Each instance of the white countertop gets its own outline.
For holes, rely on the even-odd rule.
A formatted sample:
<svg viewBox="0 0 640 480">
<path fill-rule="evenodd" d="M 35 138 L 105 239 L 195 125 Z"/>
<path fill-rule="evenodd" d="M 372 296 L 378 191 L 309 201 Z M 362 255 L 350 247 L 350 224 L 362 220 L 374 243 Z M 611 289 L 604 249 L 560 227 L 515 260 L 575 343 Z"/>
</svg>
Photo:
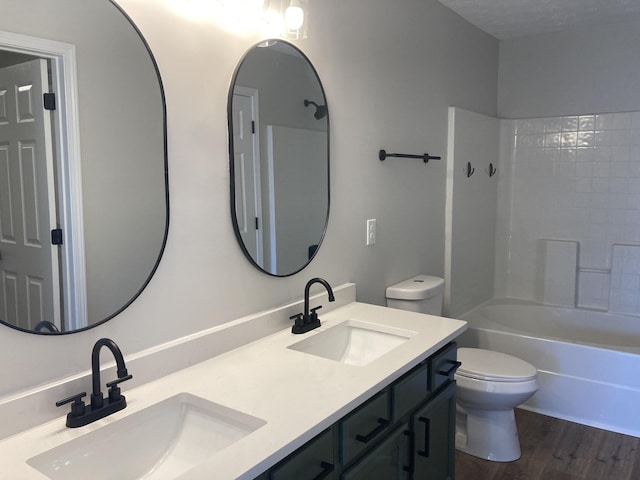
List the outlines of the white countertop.
<svg viewBox="0 0 640 480">
<path fill-rule="evenodd" d="M 144 385 L 128 390 L 126 382 L 121 386 L 128 404 L 126 409 L 89 425 L 76 429 L 65 428 L 65 413 L 58 418 L 0 441 L 0 477 L 14 480 L 47 478 L 25 462 L 32 457 L 179 393 L 186 392 L 265 420 L 266 424 L 239 441 L 217 453 L 205 462 L 182 475 L 181 479 L 210 479 L 214 471 L 216 480 L 235 479 L 252 479 L 282 459 L 466 330 L 466 322 L 442 317 L 430 316 L 355 302 L 327 313 L 319 312 L 323 327 L 302 335 L 293 335 L 289 328 Z M 418 333 L 401 345 L 365 366 L 353 366 L 286 348 L 291 345 L 349 319 L 354 319 L 413 331 Z"/>
</svg>

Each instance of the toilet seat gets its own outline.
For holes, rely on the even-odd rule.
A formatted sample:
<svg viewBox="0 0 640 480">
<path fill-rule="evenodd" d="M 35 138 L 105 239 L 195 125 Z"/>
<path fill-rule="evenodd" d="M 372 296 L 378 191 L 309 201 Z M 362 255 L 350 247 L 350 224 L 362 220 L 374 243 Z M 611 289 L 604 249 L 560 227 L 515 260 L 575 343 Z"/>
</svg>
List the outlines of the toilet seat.
<svg viewBox="0 0 640 480">
<path fill-rule="evenodd" d="M 473 379 L 496 382 L 525 382 L 537 378 L 537 371 L 535 367 L 527 362 L 518 358 L 502 353 L 488 350 L 472 348 L 458 348 L 458 360 L 462 363 L 455 375 Z"/>
</svg>

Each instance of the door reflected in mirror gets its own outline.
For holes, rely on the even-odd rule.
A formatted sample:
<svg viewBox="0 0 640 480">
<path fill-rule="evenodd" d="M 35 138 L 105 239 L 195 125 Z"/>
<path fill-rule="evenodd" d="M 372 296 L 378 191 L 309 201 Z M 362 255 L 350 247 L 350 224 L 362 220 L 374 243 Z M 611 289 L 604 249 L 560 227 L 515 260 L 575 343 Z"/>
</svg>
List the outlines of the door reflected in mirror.
<svg viewBox="0 0 640 480">
<path fill-rule="evenodd" d="M 157 67 L 144 39 L 131 21 L 112 0 L 25 0 L 4 3 L 0 23 L 0 239 L 0 322 L 25 331 L 43 333 L 67 333 L 92 327 L 118 314 L 138 296 L 157 267 L 165 243 L 168 225 L 168 199 L 164 96 Z"/>
<path fill-rule="evenodd" d="M 228 111 L 230 151 L 232 221 L 237 238 L 243 251 L 252 264 L 266 273 L 276 276 L 287 276 L 298 272 L 312 260 L 322 242 L 329 216 L 329 114 L 323 88 L 316 71 L 310 61 L 297 47 L 280 40 L 269 40 L 253 47 L 247 52 L 237 68 L 230 90 Z"/>
</svg>

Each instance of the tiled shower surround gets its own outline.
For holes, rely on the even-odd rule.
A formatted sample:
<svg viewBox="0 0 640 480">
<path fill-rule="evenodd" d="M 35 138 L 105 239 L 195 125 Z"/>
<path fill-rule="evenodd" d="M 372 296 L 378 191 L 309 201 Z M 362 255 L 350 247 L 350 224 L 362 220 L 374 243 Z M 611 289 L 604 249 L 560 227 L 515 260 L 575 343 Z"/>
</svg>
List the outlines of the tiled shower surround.
<svg viewBox="0 0 640 480">
<path fill-rule="evenodd" d="M 508 232 L 497 232 L 509 238 L 504 287 L 506 296 L 541 300 L 544 293 L 545 265 L 549 264 L 544 246 L 546 240 L 562 240 L 578 242 L 577 289 L 575 301 L 578 306 L 636 315 L 640 315 L 640 111 L 573 116 L 510 120 L 502 121 L 507 147 L 506 155 L 500 163 L 510 172 L 503 180 L 499 190 L 498 213 L 506 220 Z"/>
</svg>

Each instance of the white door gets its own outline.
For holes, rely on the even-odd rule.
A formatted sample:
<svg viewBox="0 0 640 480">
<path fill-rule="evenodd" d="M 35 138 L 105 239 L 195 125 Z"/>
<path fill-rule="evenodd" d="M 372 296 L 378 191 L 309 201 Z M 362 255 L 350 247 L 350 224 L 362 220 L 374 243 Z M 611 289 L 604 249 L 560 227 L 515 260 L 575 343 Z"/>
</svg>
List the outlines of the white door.
<svg viewBox="0 0 640 480">
<path fill-rule="evenodd" d="M 0 319 L 29 330 L 42 320 L 53 322 L 60 328 L 60 296 L 58 254 L 57 247 L 51 244 L 51 230 L 56 228 L 55 184 L 50 111 L 43 109 L 43 91 L 48 91 L 48 72 L 46 60 L 38 59 L 25 63 L 0 69 Z"/>
<path fill-rule="evenodd" d="M 236 219 L 240 235 L 246 249 L 257 264 L 263 268 L 262 224 L 261 213 L 259 149 L 257 126 L 257 94 L 256 90 L 240 87 L 236 87 L 234 91 L 232 107 L 234 162 L 235 198 Z"/>
</svg>

